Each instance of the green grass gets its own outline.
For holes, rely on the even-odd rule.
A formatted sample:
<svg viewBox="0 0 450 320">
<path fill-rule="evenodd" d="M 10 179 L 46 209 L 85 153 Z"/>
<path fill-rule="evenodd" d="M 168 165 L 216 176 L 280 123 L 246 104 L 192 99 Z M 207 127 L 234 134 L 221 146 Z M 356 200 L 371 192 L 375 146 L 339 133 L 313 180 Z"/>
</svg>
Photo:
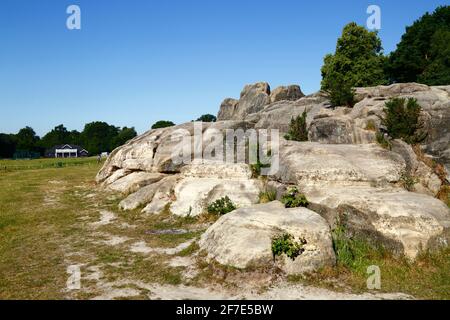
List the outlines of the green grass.
<svg viewBox="0 0 450 320">
<path fill-rule="evenodd" d="M 50 169 L 19 171 L 0 174 L 0 298 L 7 299 L 23 298 L 28 299 L 55 299 L 62 298 L 61 288 L 64 288 L 67 277 L 66 273 L 65 254 L 62 244 L 72 236 L 80 233 L 76 226 L 77 210 L 83 210 L 83 205 L 78 203 L 75 211 L 73 207 L 74 203 L 70 202 L 70 192 L 64 184 L 58 185 L 53 185 L 48 182 L 54 180 L 69 181 L 73 185 L 82 183 L 88 176 L 91 180 L 98 168 L 85 166 L 61 169 Z M 45 203 L 47 194 L 53 188 L 60 188 L 57 201 Z"/>
<path fill-rule="evenodd" d="M 93 179 L 100 168 L 95 159 L 67 159 L 68 166 L 53 168 L 44 167 L 54 163 L 52 158 L 41 160 L 19 161 L 2 160 L 1 163 L 23 168 L 0 172 L 0 299 L 89 299 L 103 293 L 99 282 L 116 281 L 142 281 L 146 283 L 179 284 L 183 282 L 182 272 L 184 267 L 168 267 L 169 256 L 162 254 L 144 254 L 132 252 L 129 247 L 136 242 L 144 241 L 148 247 L 161 248 L 172 248 L 191 239 L 198 238 L 203 231 L 198 229 L 201 219 L 190 217 L 186 218 L 174 216 L 167 210 L 158 215 L 142 215 L 139 210 L 128 212 L 119 211 L 117 206 L 122 196 L 100 190 Z M 83 278 L 89 271 L 90 267 L 101 268 L 101 279 L 82 279 L 82 291 L 66 293 L 67 267 L 74 264 L 80 265 Z M 113 223 L 96 227 L 93 231 L 89 224 L 99 221 L 101 209 L 113 212 L 117 215 Z M 177 229 L 190 229 L 194 230 L 179 234 L 149 234 L 150 230 Z M 129 239 L 122 244 L 112 245 L 103 243 L 109 236 L 122 237 Z M 199 249 L 194 245 L 180 252 L 181 256 L 191 256 Z M 141 297 L 145 298 L 145 288 L 141 288 Z M 28 168 L 29 164 L 38 169 Z M 68 164 L 83 163 L 76 166 Z M 124 224 L 133 226 L 123 228 Z"/>
<path fill-rule="evenodd" d="M 76 166 L 82 166 L 86 165 L 97 167 L 97 157 L 88 157 L 86 158 L 47 158 L 28 160 L 14 160 L 0 159 L 0 174 L 6 172 L 14 171 L 19 170 L 32 170 L 41 169 L 58 168 Z"/>
</svg>

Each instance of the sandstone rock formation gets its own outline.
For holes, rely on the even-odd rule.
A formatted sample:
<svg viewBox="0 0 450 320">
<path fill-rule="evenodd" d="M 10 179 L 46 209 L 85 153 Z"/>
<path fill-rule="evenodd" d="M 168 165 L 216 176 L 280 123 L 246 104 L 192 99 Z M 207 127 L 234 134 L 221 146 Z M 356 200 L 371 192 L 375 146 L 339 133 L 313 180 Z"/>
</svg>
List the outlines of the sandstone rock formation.
<svg viewBox="0 0 450 320">
<path fill-rule="evenodd" d="M 333 256 L 329 251 L 329 245 L 314 238 L 319 233 L 329 240 L 329 231 L 325 231 L 323 220 L 333 229 L 337 217 L 346 217 L 347 228 L 354 233 L 363 234 L 366 239 L 379 242 L 396 252 L 413 258 L 422 250 L 448 245 L 450 238 L 450 209 L 441 201 L 435 198 L 445 181 L 445 174 L 438 175 L 423 158 L 429 156 L 450 170 L 450 86 L 431 87 L 415 84 L 401 84 L 356 89 L 357 104 L 352 108 L 340 107 L 332 109 L 326 96 L 321 92 L 304 97 L 298 86 L 281 87 L 271 91 L 268 83 L 258 83 L 244 87 L 239 100 L 227 99 L 221 104 L 217 123 L 203 123 L 199 133 L 193 122 L 169 128 L 151 130 L 113 151 L 97 176 L 97 181 L 107 188 L 131 194 L 118 205 L 124 210 L 134 210 L 142 207 L 142 213 L 157 214 L 167 207 L 176 215 L 197 215 L 205 211 L 206 206 L 218 198 L 229 196 L 238 206 L 238 210 L 221 218 L 202 238 L 201 245 L 216 261 L 241 267 L 269 262 L 271 257 L 268 244 L 274 229 L 278 228 L 299 236 L 303 233 L 308 233 L 317 249 L 293 262 L 284 261 L 282 269 L 289 273 L 301 272 L 330 264 Z M 181 139 L 187 135 L 183 145 L 189 148 L 189 159 L 207 153 L 205 145 L 232 129 L 278 129 L 282 134 L 288 131 L 291 119 L 303 113 L 307 112 L 307 123 L 310 142 L 290 142 L 281 138 L 279 154 L 279 170 L 267 177 L 265 182 L 253 177 L 248 163 L 219 163 L 204 160 L 181 163 L 174 161 L 173 154 Z M 410 145 L 398 140 L 391 141 L 391 150 L 384 149 L 376 143 L 376 132 L 379 128 L 385 102 L 392 97 L 415 97 L 423 109 L 423 118 L 428 136 L 420 149 L 426 154 L 419 157 Z M 257 205 L 259 193 L 269 186 L 276 188 L 278 199 L 282 190 L 291 185 L 297 186 L 307 197 L 311 204 L 310 209 L 286 210 L 275 203 L 264 206 Z M 285 221 L 292 221 L 292 229 Z"/>
<path fill-rule="evenodd" d="M 330 228 L 324 219 L 314 212 L 304 208 L 285 209 L 281 202 L 275 201 L 270 203 L 237 210 L 222 217 L 203 234 L 199 243 L 201 249 L 206 251 L 209 259 L 213 259 L 222 264 L 239 268 L 260 267 L 266 267 L 274 264 L 274 258 L 271 249 L 271 241 L 274 236 L 284 233 L 292 234 L 296 239 L 304 238 L 307 242 L 304 246 L 305 251 L 293 261 L 283 254 L 278 260 L 279 267 L 288 274 L 299 274 L 314 271 L 325 266 L 331 266 L 335 264 L 335 258 L 332 246 Z"/>
<path fill-rule="evenodd" d="M 300 86 L 296 85 L 291 85 L 289 86 L 284 86 L 278 87 L 274 90 L 271 92 L 270 97 L 271 103 L 272 103 L 285 100 L 291 101 L 295 101 L 303 97 L 304 97 L 304 95 L 300 88 Z"/>
</svg>

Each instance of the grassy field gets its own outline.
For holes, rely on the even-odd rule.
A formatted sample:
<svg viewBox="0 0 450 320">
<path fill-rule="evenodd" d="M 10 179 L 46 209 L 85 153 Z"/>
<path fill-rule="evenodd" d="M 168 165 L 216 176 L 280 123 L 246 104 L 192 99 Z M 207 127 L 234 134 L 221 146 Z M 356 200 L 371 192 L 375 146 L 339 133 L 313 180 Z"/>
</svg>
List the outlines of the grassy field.
<svg viewBox="0 0 450 320">
<path fill-rule="evenodd" d="M 122 196 L 102 190 L 93 181 L 101 165 L 92 159 L 81 159 L 83 165 L 71 165 L 73 160 L 67 160 L 67 166 L 51 167 L 55 160 L 16 161 L 0 161 L 23 169 L 0 171 L 0 299 L 50 299 L 127 298 L 148 299 L 150 285 L 223 286 L 230 287 L 254 280 L 266 279 L 264 286 L 270 285 L 272 277 L 263 276 L 251 270 L 240 270 L 206 263 L 193 240 L 197 239 L 213 219 L 209 217 L 191 218 L 174 217 L 167 210 L 159 215 L 142 215 L 139 210 L 123 213 L 116 208 Z M 450 249 L 434 254 L 424 254 L 414 263 L 352 241 L 346 244 L 346 255 L 338 255 L 339 263 L 337 268 L 325 269 L 306 278 L 292 277 L 288 280 L 344 291 L 360 292 L 367 291 L 365 286 L 367 265 L 379 265 L 382 272 L 382 292 L 404 292 L 417 298 L 434 299 L 450 299 Z M 68 266 L 79 266 L 82 274 L 82 290 L 67 290 Z M 155 232 L 184 229 L 185 233 L 169 234 Z M 186 245 L 174 253 L 169 251 L 180 245 Z"/>
<path fill-rule="evenodd" d="M 143 217 L 136 212 L 125 214 L 116 211 L 119 198 L 113 194 L 104 195 L 95 185 L 94 178 L 101 165 L 94 162 L 89 165 L 23 170 L 16 170 L 9 172 L 0 172 L 0 299 L 85 299 L 120 290 L 120 285 L 114 282 L 119 279 L 128 281 L 144 281 L 159 283 L 177 284 L 181 282 L 180 268 L 167 266 L 157 254 L 151 259 L 144 259 L 140 253 L 129 250 L 131 245 L 144 241 L 147 245 L 162 248 L 176 245 L 198 236 L 198 230 L 179 235 L 157 235 L 147 234 L 148 230 L 187 226 L 190 222 L 167 215 Z M 82 290 L 74 291 L 66 291 L 66 283 L 68 278 L 67 267 L 73 265 L 81 266 L 82 278 Z M 114 224 L 100 221 L 104 212 L 114 214 Z M 141 297 L 140 292 L 136 297 Z"/>
<path fill-rule="evenodd" d="M 57 159 L 53 158 L 47 158 L 28 160 L 16 160 L 0 159 L 0 172 L 22 170 L 44 169 L 47 168 L 57 168 L 74 166 L 93 165 L 97 165 L 97 157 L 88 157 L 86 158 L 61 158 Z"/>
</svg>

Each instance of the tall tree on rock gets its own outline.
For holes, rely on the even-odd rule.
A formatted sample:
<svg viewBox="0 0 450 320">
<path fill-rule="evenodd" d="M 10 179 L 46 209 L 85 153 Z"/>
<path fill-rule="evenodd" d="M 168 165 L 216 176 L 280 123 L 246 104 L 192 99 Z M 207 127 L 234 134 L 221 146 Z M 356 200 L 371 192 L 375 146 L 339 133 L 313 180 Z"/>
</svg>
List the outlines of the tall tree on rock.
<svg viewBox="0 0 450 320">
<path fill-rule="evenodd" d="M 353 22 L 344 27 L 341 37 L 337 40 L 337 44 L 335 53 L 326 55 L 324 59 L 324 64 L 321 70 L 322 76 L 322 90 L 327 91 L 333 91 L 340 88 L 347 89 L 354 87 L 371 86 L 383 84 L 387 83 L 384 71 L 384 66 L 386 58 L 383 56 L 381 41 L 376 32 L 371 32 Z M 344 97 L 349 95 L 343 95 Z"/>
</svg>

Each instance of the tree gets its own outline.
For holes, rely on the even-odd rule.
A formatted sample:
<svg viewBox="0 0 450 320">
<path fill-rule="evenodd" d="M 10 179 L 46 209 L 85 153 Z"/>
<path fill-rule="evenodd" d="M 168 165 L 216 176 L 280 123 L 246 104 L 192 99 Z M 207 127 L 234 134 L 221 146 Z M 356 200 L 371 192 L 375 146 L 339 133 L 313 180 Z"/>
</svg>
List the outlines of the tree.
<svg viewBox="0 0 450 320">
<path fill-rule="evenodd" d="M 216 122 L 217 120 L 216 116 L 209 114 L 205 114 L 203 115 L 196 120 L 196 121 L 209 122 Z"/>
<path fill-rule="evenodd" d="M 63 144 L 67 144 L 74 143 L 70 141 L 70 136 L 71 134 L 63 124 L 57 126 L 52 130 L 45 135 L 44 136 L 41 140 L 40 145 L 45 148 L 48 149 L 54 146 Z"/>
<path fill-rule="evenodd" d="M 119 128 L 108 124 L 105 122 L 92 122 L 85 125 L 83 132 L 81 134 L 81 140 L 85 149 L 88 150 L 91 155 L 98 154 L 102 152 L 109 152 L 113 150 L 114 144 L 114 140 L 119 132 Z"/>
<path fill-rule="evenodd" d="M 83 144 L 81 134 L 80 132 L 76 130 L 73 130 L 69 132 L 68 139 L 68 143 L 71 144 L 77 145 L 81 145 Z"/>
<path fill-rule="evenodd" d="M 445 85 L 450 84 L 450 30 L 445 30 L 441 29 L 435 33 L 431 42 L 430 54 L 430 58 L 432 62 L 427 66 L 422 74 L 418 78 L 418 82 L 423 83 L 430 85 Z"/>
<path fill-rule="evenodd" d="M 0 133 L 0 158 L 12 158 L 16 150 L 16 140 L 14 135 L 10 134 L 6 134 Z"/>
<path fill-rule="evenodd" d="M 134 127 L 130 128 L 126 127 L 123 127 L 115 138 L 113 142 L 113 149 L 114 149 L 125 144 L 128 141 L 132 139 L 137 136 L 137 133 Z"/>
<path fill-rule="evenodd" d="M 160 120 L 162 121 L 158 121 L 152 125 L 151 129 L 156 129 L 170 127 L 175 126 L 176 125 L 172 122 L 170 121 Z"/>
<path fill-rule="evenodd" d="M 449 40 L 450 20 L 450 6 L 440 6 L 431 15 L 428 12 L 410 26 L 406 28 L 406 31 L 396 49 L 390 56 L 386 67 L 386 71 L 391 82 L 419 82 L 430 85 L 445 84 L 449 84 L 449 52 L 450 44 Z"/>
<path fill-rule="evenodd" d="M 308 141 L 308 133 L 306 120 L 307 116 L 307 114 L 306 110 L 301 114 L 303 115 L 299 115 L 295 118 L 292 118 L 291 121 L 288 134 L 284 137 L 288 140 L 299 141 Z"/>
<path fill-rule="evenodd" d="M 333 71 L 330 75 L 330 79 L 328 83 L 328 89 L 324 91 L 328 94 L 329 101 L 333 107 L 342 106 L 353 107 L 355 102 L 355 91 L 352 87 L 349 82 L 344 80 L 344 76 L 341 74 Z"/>
<path fill-rule="evenodd" d="M 20 130 L 16 135 L 16 143 L 17 141 L 16 149 L 19 150 L 29 152 L 41 152 L 41 148 L 40 150 L 38 143 L 39 144 L 40 139 L 36 134 L 34 130 L 31 127 L 27 126 L 27 127 L 20 129 Z"/>
<path fill-rule="evenodd" d="M 346 87 L 367 86 L 371 86 L 383 84 L 387 83 L 384 71 L 384 67 L 386 58 L 383 55 L 382 50 L 381 41 L 376 32 L 371 32 L 353 22 L 344 27 L 341 37 L 337 40 L 337 44 L 335 54 L 328 54 L 324 59 L 324 64 L 321 70 L 322 76 L 322 90 L 328 91 L 336 88 L 336 77 L 338 77 L 338 85 L 345 85 Z"/>
</svg>

